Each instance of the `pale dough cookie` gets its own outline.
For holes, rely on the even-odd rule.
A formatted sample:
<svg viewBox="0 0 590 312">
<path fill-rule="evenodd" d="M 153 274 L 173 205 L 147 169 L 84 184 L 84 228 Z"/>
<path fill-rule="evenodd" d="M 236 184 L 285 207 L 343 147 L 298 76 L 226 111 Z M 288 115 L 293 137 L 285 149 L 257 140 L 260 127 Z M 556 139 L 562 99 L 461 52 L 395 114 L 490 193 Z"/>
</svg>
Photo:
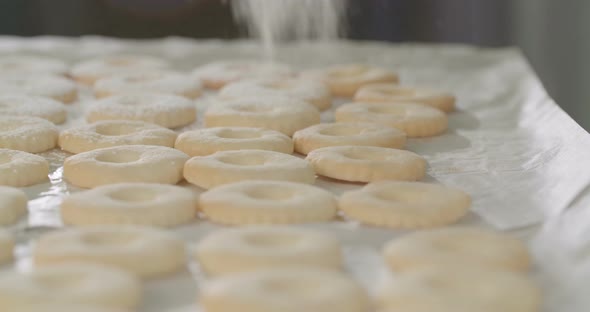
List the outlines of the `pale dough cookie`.
<svg viewBox="0 0 590 312">
<path fill-rule="evenodd" d="M 182 151 L 190 156 L 204 156 L 212 154 L 218 151 L 251 149 L 262 150 L 269 150 L 289 154 L 293 153 L 294 147 L 293 139 L 277 131 L 259 128 L 239 127 L 219 127 L 217 128 L 212 128 L 193 130 L 180 134 L 177 139 L 174 147 Z"/>
<path fill-rule="evenodd" d="M 526 275 L 507 271 L 490 270 L 473 267 L 457 266 L 447 269 L 433 268 L 400 274 L 397 275 L 380 290 L 377 295 L 377 303 L 379 307 L 393 311 L 451 311 L 460 312 L 483 311 L 522 312 L 539 312 L 541 298 L 539 289 Z"/>
<path fill-rule="evenodd" d="M 335 146 L 371 146 L 395 148 L 404 148 L 406 141 L 406 137 L 405 133 L 399 130 L 368 123 L 325 123 L 312 126 L 302 130 L 297 131 L 293 136 L 296 151 L 301 154 L 306 155 L 313 150 L 324 147 Z"/>
<path fill-rule="evenodd" d="M 329 88 L 322 82 L 318 80 L 309 80 L 297 78 L 282 78 L 280 79 L 258 79 L 242 81 L 230 84 L 224 87 L 219 93 L 220 97 L 229 99 L 238 98 L 245 96 L 285 96 L 301 100 L 313 105 L 317 108 L 322 111 L 329 109 L 332 104 L 332 98 Z"/>
<path fill-rule="evenodd" d="M 92 306 L 132 309 L 139 305 L 141 296 L 141 286 L 139 282 L 134 276 L 116 268 L 99 265 L 76 263 L 69 263 L 65 265 L 57 265 L 40 268 L 36 268 L 31 272 L 27 273 L 11 272 L 0 273 L 0 311 L 24 311 L 19 308 L 34 304 L 76 304 Z"/>
<path fill-rule="evenodd" d="M 47 160 L 40 156 L 20 151 L 0 148 L 0 185 L 19 187 L 23 187 L 41 183 L 47 181 L 49 172 L 49 164 Z"/>
<path fill-rule="evenodd" d="M 369 184 L 358 190 L 346 192 L 339 198 L 339 207 L 347 217 L 367 224 L 381 226 L 404 229 L 441 226 L 455 222 L 467 214 L 471 201 L 469 195 L 458 189 L 428 183 L 412 182 L 381 181 Z"/>
<path fill-rule="evenodd" d="M 118 309 L 118 308 L 107 307 L 89 306 L 85 304 L 56 303 L 45 303 L 41 304 L 37 303 L 32 303 L 19 306 L 19 312 L 129 312 L 129 310 Z"/>
<path fill-rule="evenodd" d="M 292 227 L 267 226 L 217 230 L 199 242 L 195 255 L 201 267 L 207 274 L 214 275 L 232 274 L 238 272 L 253 271 L 261 269 L 304 266 L 331 269 L 340 269 L 343 263 L 341 247 L 337 239 L 327 234 L 311 230 Z"/>
<path fill-rule="evenodd" d="M 273 181 L 244 181 L 218 187 L 202 194 L 199 200 L 199 207 L 212 221 L 224 224 L 278 224 L 324 222 L 334 218 L 337 210 L 336 200 L 331 193 L 315 186 L 291 182 Z"/>
<path fill-rule="evenodd" d="M 84 61 L 79 63 L 72 67 L 70 74 L 74 79 L 80 83 L 88 85 L 92 85 L 99 79 L 119 74 L 143 72 L 147 72 L 157 70 L 161 70 L 167 68 L 168 64 L 163 60 L 155 57 L 135 55 L 116 55 L 114 56 L 108 56 Z"/>
<path fill-rule="evenodd" d="M 335 113 L 335 118 L 337 122 L 365 122 L 392 127 L 404 131 L 408 137 L 426 137 L 438 135 L 444 133 L 448 126 L 448 119 L 445 113 L 437 109 L 420 104 L 414 103 L 352 103 L 340 106 Z"/>
<path fill-rule="evenodd" d="M 67 113 L 63 104 L 52 99 L 43 97 L 27 95 L 0 95 L 0 116 L 12 115 L 17 116 L 22 116 L 37 117 L 49 120 L 55 124 L 59 124 L 64 123 L 67 117 Z"/>
<path fill-rule="evenodd" d="M 185 248 L 183 242 L 175 237 L 172 233 L 148 227 L 132 226 L 113 226 L 104 225 L 100 226 L 71 229 L 65 229 L 47 233 L 41 236 L 36 243 L 33 252 L 34 265 L 42 267 L 54 265 L 81 262 L 94 263 L 118 267 L 126 271 L 136 274 L 141 277 L 153 277 L 167 275 L 181 270 L 185 265 Z"/>
<path fill-rule="evenodd" d="M 70 183 L 83 188 L 91 188 L 102 185 L 129 182 L 175 184 L 182 180 L 182 172 L 184 164 L 189 158 L 186 154 L 171 148 L 158 146 L 136 145 L 128 145 L 97 149 L 71 156 L 65 159 L 63 169 L 63 176 Z"/>
<path fill-rule="evenodd" d="M 206 127 L 214 127 L 235 126 L 264 128 L 279 131 L 289 136 L 298 130 L 320 123 L 320 112 L 313 106 L 305 102 L 291 98 L 281 97 L 242 97 L 244 98 L 220 101 L 210 106 L 205 115 L 205 123 Z"/>
<path fill-rule="evenodd" d="M 75 154 L 85 152 L 97 149 L 125 145 L 153 145 L 158 146 L 173 147 L 177 134 L 172 130 L 153 124 L 140 121 L 118 120 L 106 120 L 87 125 L 76 126 L 60 132 L 58 143 L 62 150 Z"/>
<path fill-rule="evenodd" d="M 460 263 L 475 264 L 494 268 L 514 270 L 527 270 L 530 266 L 531 260 L 526 247 L 521 241 L 508 235 L 488 230 L 466 227 L 455 227 L 429 230 L 413 233 L 392 241 L 384 246 L 384 255 L 389 266 L 396 271 L 408 271 L 433 266 L 448 266 Z"/>
<path fill-rule="evenodd" d="M 285 78 L 294 76 L 293 70 L 287 65 L 276 63 L 265 63 L 253 61 L 241 60 L 235 61 L 227 61 L 210 63 L 195 69 L 192 73 L 193 77 L 200 79 L 207 88 L 214 89 L 219 89 L 230 83 L 241 80 L 255 78 L 276 77 Z"/>
<path fill-rule="evenodd" d="M 309 78 L 321 80 L 327 84 L 334 96 L 347 97 L 352 97 L 358 89 L 365 85 L 373 83 L 399 83 L 399 78 L 396 74 L 388 70 L 360 64 L 350 64 L 348 65 L 338 65 L 323 69 L 316 69 L 305 71 L 300 75 L 304 78 Z"/>
<path fill-rule="evenodd" d="M 447 92 L 439 91 L 431 89 L 425 88 L 402 86 L 394 84 L 372 84 L 361 87 L 356 93 L 354 98 L 355 102 L 410 102 L 419 103 L 431 106 L 446 112 L 450 112 L 454 111 L 456 101 L 455 96 Z"/>
<path fill-rule="evenodd" d="M 315 173 L 311 165 L 304 160 L 291 155 L 277 152 L 260 150 L 241 150 L 239 151 L 220 151 L 208 156 L 200 156 L 194 157 L 187 161 L 184 168 L 184 176 L 187 181 L 200 187 L 207 189 L 225 184 L 247 180 L 259 180 L 288 181 L 311 184 L 315 183 Z"/>
<path fill-rule="evenodd" d="M 27 206 L 28 200 L 25 192 L 19 189 L 11 187 L 0 186 L 0 226 L 13 224 L 24 215 L 26 214 L 27 210 Z"/>
<path fill-rule="evenodd" d="M 0 230 L 0 265 L 4 264 L 13 260 L 13 258 L 15 243 L 13 237 L 8 232 Z"/>
<path fill-rule="evenodd" d="M 0 148 L 4 148 L 22 151 L 32 153 L 39 153 L 53 148 L 57 145 L 58 131 L 57 127 L 51 122 L 41 118 L 20 116 L 0 116 Z"/>
<path fill-rule="evenodd" d="M 426 162 L 423 158 L 416 154 L 408 151 L 388 148 L 368 146 L 335 146 L 317 149 L 312 151 L 308 154 L 306 159 L 312 164 L 316 174 L 335 179 L 353 182 L 370 182 L 382 180 L 396 180 L 413 181 L 422 179 L 425 175 L 426 169 Z"/>
<path fill-rule="evenodd" d="M 99 100 L 90 104 L 90 108 L 86 116 L 87 122 L 94 122 L 102 120 L 137 120 L 157 124 L 169 128 L 175 128 L 187 125 L 196 120 L 196 107 L 194 103 L 188 99 L 181 96 L 152 93 L 144 94 L 131 94 L 117 95 Z"/>
<path fill-rule="evenodd" d="M 202 93 L 201 81 L 190 76 L 175 72 L 159 71 L 150 72 L 128 73 L 116 75 L 98 80 L 94 86 L 94 92 L 97 97 L 101 98 L 118 94 L 133 93 L 139 93 L 147 91 L 166 94 L 172 94 L 186 97 L 192 99 L 199 97 Z"/>
<path fill-rule="evenodd" d="M 332 270 L 322 270 L 310 268 L 294 268 L 292 269 L 270 269 L 241 273 L 218 278 L 206 284 L 202 289 L 199 300 L 204 309 L 208 312 L 233 312 L 238 311 L 249 312 L 260 311 L 301 312 L 305 311 L 364 312 L 369 311 L 370 304 L 368 296 L 362 287 L 349 277 L 342 273 Z"/>
<path fill-rule="evenodd" d="M 129 310 L 118 309 L 118 308 L 107 307 L 89 306 L 85 304 L 56 303 L 33 303 L 29 304 L 25 304 L 19 307 L 19 312 L 129 312 Z"/>
<path fill-rule="evenodd" d="M 36 75 L 30 74 L 26 75 L 6 76 L 0 73 L 0 93 L 5 94 L 24 94 L 38 96 L 48 97 L 64 103 L 70 103 L 76 101 L 78 94 L 77 87 L 75 83 L 63 77 L 51 75 Z"/>
<path fill-rule="evenodd" d="M 0 76 L 7 76 L 7 77 L 26 74 L 48 74 L 65 75 L 67 72 L 67 67 L 65 63 L 59 60 L 47 57 L 27 55 L 5 55 L 0 57 Z"/>
<path fill-rule="evenodd" d="M 110 224 L 130 224 L 169 227 L 189 222 L 195 218 L 197 207 L 197 197 L 191 190 L 177 186 L 158 184 L 130 183 L 117 184 L 101 186 L 91 190 L 74 193 L 64 198 L 60 209 L 62 220 L 69 225 L 84 226 Z"/>
</svg>

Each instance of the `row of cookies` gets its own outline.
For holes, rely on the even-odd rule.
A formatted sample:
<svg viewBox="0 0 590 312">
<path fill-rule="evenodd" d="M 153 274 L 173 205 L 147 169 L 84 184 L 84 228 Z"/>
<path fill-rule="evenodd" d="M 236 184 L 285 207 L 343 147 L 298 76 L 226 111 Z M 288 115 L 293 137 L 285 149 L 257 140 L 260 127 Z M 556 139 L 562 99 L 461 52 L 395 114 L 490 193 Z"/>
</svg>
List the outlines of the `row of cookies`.
<svg viewBox="0 0 590 312">
<path fill-rule="evenodd" d="M 475 310 L 488 309 L 509 312 L 531 312 L 539 310 L 540 300 L 538 289 L 525 273 L 530 269 L 530 258 L 523 244 L 512 237 L 486 230 L 460 227 L 417 232 L 392 240 L 383 247 L 383 258 L 396 276 L 384 282 L 372 301 L 363 287 L 345 274 L 342 248 L 337 239 L 325 233 L 298 228 L 267 226 L 219 230 L 208 235 L 198 243 L 192 254 L 208 278 L 201 285 L 199 303 L 209 312 L 230 312 L 237 306 L 251 305 L 253 311 L 289 311 L 288 307 L 303 310 L 320 307 L 330 310 L 343 307 L 344 311 L 359 312 L 372 310 L 373 305 L 383 311 L 428 311 L 435 308 L 452 311 L 459 309 Z M 130 309 L 139 307 L 142 292 L 139 279 L 162 278 L 186 269 L 185 245 L 168 232 L 142 227 L 101 226 L 62 230 L 42 235 L 32 250 L 36 269 L 29 273 L 5 272 L 0 275 L 0 309 L 15 310 L 33 304 L 70 303 Z M 6 252 L 8 239 L 2 236 L 2 252 Z"/>
</svg>

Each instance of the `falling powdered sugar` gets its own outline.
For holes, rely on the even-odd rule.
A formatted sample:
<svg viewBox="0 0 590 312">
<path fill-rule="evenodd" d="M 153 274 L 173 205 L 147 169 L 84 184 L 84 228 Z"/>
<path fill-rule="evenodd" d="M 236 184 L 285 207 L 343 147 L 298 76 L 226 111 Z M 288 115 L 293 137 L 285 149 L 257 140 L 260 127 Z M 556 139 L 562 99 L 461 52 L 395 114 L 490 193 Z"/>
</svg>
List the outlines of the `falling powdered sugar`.
<svg viewBox="0 0 590 312">
<path fill-rule="evenodd" d="M 287 40 L 318 39 L 324 40 L 337 38 L 340 34 L 341 26 L 340 19 L 343 15 L 346 7 L 346 0 L 235 0 L 231 2 L 234 15 L 238 22 L 246 25 L 250 35 L 261 38 L 266 59 L 272 59 L 275 53 L 274 48 L 275 42 Z"/>
</svg>

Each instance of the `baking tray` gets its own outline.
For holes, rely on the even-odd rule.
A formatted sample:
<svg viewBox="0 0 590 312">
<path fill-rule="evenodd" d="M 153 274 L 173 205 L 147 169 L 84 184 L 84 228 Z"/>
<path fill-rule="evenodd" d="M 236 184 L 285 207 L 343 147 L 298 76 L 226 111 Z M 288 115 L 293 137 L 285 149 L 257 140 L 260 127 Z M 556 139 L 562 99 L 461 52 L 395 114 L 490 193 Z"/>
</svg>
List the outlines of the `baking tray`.
<svg viewBox="0 0 590 312">
<path fill-rule="evenodd" d="M 543 288 L 546 311 L 587 311 L 590 307 L 585 301 L 582 285 L 589 284 L 582 278 L 589 276 L 583 236 L 588 230 L 581 218 L 589 213 L 584 207 L 590 197 L 584 192 L 590 180 L 590 164 L 583 163 L 590 158 L 590 137 L 548 97 L 542 86 L 519 51 L 515 49 L 484 49 L 459 45 L 392 44 L 369 42 L 337 41 L 317 43 L 309 42 L 287 44 L 277 47 L 277 59 L 300 69 L 340 63 L 365 63 L 392 69 L 400 74 L 403 84 L 435 87 L 451 91 L 458 96 L 458 111 L 449 115 L 451 128 L 445 135 L 426 139 L 410 139 L 407 148 L 424 156 L 429 162 L 427 181 L 436 181 L 461 188 L 470 193 L 474 199 L 472 212 L 460 223 L 499 229 L 520 237 L 530 245 L 535 257 L 536 267 L 534 274 Z M 169 60 L 177 70 L 184 71 L 211 61 L 227 59 L 260 59 L 260 45 L 251 41 L 199 41 L 177 38 L 142 41 L 92 37 L 73 38 L 45 37 L 28 38 L 0 37 L 0 54 L 38 54 L 56 57 L 71 63 L 88 58 L 109 54 L 145 54 L 163 57 Z M 18 240 L 16 268 L 23 271 L 31 268 L 30 251 L 35 238 L 42 233 L 61 227 L 58 209 L 63 196 L 80 190 L 62 181 L 62 163 L 67 154 L 56 149 L 42 154 L 51 162 L 50 182 L 25 189 L 30 199 L 28 218 L 11 228 Z M 328 231 L 337 236 L 344 246 L 347 270 L 372 293 L 387 271 L 380 256 L 380 247 L 387 241 L 405 232 L 359 225 L 355 222 L 339 220 L 329 223 L 302 225 L 306 227 Z M 171 311 L 196 311 L 197 286 L 207 281 L 191 259 L 190 269 L 168 278 L 145 282 L 142 312 Z M 192 224 L 170 229 L 187 242 L 189 259 L 195 243 L 207 233 L 220 227 L 203 220 L 198 220 Z M 60 128 L 82 123 L 86 101 L 92 98 L 90 90 L 80 86 L 81 100 L 68 106 L 69 121 Z M 316 184 L 338 195 L 344 191 L 359 188 L 359 184 L 341 183 L 319 178 Z M 208 94 L 195 103 L 199 110 L 199 121 L 178 131 L 200 127 L 202 115 L 212 95 Z M 322 121 L 333 121 L 333 109 L 322 114 Z M 338 98 L 334 107 L 346 101 Z M 3 266 L 1 270 L 10 270 L 12 266 Z M 184 184 L 200 193 L 198 188 Z"/>
</svg>

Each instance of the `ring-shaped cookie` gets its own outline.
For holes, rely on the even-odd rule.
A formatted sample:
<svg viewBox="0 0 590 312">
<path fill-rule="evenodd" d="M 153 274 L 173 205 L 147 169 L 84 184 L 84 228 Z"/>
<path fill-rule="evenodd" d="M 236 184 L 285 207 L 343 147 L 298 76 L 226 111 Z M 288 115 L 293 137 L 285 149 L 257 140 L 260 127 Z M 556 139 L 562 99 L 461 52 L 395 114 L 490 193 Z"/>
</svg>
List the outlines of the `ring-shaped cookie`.
<svg viewBox="0 0 590 312">
<path fill-rule="evenodd" d="M 188 75 L 175 72 L 165 71 L 155 71 L 151 72 L 144 72 L 120 74 L 100 79 L 95 83 L 93 88 L 96 97 L 100 98 L 120 94 L 145 92 L 147 89 L 151 92 L 176 95 L 186 97 L 192 99 L 199 97 L 202 93 L 202 87 L 200 81 Z"/>
<path fill-rule="evenodd" d="M 131 183 L 116 184 L 100 186 L 91 190 L 77 192 L 65 197 L 61 203 L 60 210 L 62 219 L 65 224 L 79 226 L 125 224 L 167 227 L 183 224 L 189 222 L 194 219 L 196 215 L 197 199 L 193 192 L 185 188 L 178 186 L 159 184 Z"/>
<path fill-rule="evenodd" d="M 278 131 L 290 136 L 298 130 L 320 123 L 320 112 L 313 106 L 305 102 L 291 98 L 281 97 L 244 97 L 239 99 L 225 100 L 214 103 L 208 109 L 205 115 L 205 123 L 206 127 L 219 127 L 230 126 L 253 127 L 270 129 Z"/>
<path fill-rule="evenodd" d="M 525 245 L 519 240 L 511 236 L 490 230 L 467 227 L 450 227 L 438 229 L 425 230 L 413 233 L 391 241 L 385 245 L 383 252 L 386 261 L 392 270 L 400 272 L 421 269 L 427 267 L 442 267 L 455 265 L 459 263 L 472 264 L 493 268 L 517 271 L 525 271 L 530 267 L 531 258 Z"/>
<path fill-rule="evenodd" d="M 186 98 L 180 96 L 154 93 L 147 93 L 143 94 L 127 94 L 117 95 L 98 100 L 91 104 L 91 107 L 87 113 L 86 118 L 87 122 L 94 122 L 102 120 L 137 120 L 157 124 L 169 128 L 175 128 L 187 125 L 196 120 L 196 107 L 193 102 Z"/>
<path fill-rule="evenodd" d="M 4 186 L 0 186 L 0 226 L 9 225 L 14 223 L 24 215 L 26 214 L 27 210 L 28 199 L 25 192 L 17 188 Z"/>
<path fill-rule="evenodd" d="M 109 308 L 133 309 L 140 304 L 141 294 L 141 284 L 133 275 L 116 268 L 101 265 L 82 263 L 70 263 L 66 265 L 57 265 L 40 268 L 36 267 L 32 272 L 22 273 L 13 271 L 0 274 L 0 311 L 26 311 L 29 306 L 42 303 L 50 305 L 55 304 L 76 304 Z"/>
<path fill-rule="evenodd" d="M 443 311 L 492 311 L 515 312 L 535 312 L 540 311 L 541 303 L 541 295 L 540 291 L 531 278 L 523 274 L 500 270 L 492 270 L 479 267 L 465 266 L 459 262 L 453 267 L 444 269 L 432 268 L 399 274 L 385 284 L 376 294 L 376 302 L 381 311 L 408 311 L 412 312 Z"/>
<path fill-rule="evenodd" d="M 147 72 L 157 70 L 162 70 L 169 66 L 167 62 L 162 59 L 149 56 L 131 55 L 112 55 L 83 61 L 73 66 L 70 71 L 70 75 L 78 82 L 87 85 L 92 85 L 99 79 L 119 74 L 143 72 Z"/>
<path fill-rule="evenodd" d="M 314 150 L 309 153 L 306 158 L 312 165 L 317 174 L 334 179 L 353 182 L 370 182 L 382 180 L 393 180 L 414 181 L 422 179 L 425 175 L 426 171 L 426 161 L 420 156 L 412 152 L 403 150 L 379 147 L 367 146 L 335 146 L 331 147 L 326 147 Z"/>
<path fill-rule="evenodd" d="M 295 150 L 299 153 L 305 155 L 314 150 L 319 148 L 333 146 L 371 146 L 395 148 L 402 149 L 405 145 L 406 141 L 406 137 L 405 133 L 399 130 L 368 123 L 346 123 L 325 123 L 312 126 L 298 131 L 292 136 L 295 143 Z"/>
<path fill-rule="evenodd" d="M 12 115 L 15 116 L 21 116 L 36 117 L 46 119 L 56 124 L 64 123 L 67 117 L 67 113 L 63 104 L 52 99 L 38 96 L 26 95 L 0 95 L 0 116 Z"/>
<path fill-rule="evenodd" d="M 13 116 L 0 116 L 0 148 L 4 148 L 23 151 L 30 153 L 38 153 L 46 151 L 53 148 L 57 145 L 58 129 L 54 124 L 47 120 L 35 117 Z"/>
<path fill-rule="evenodd" d="M 140 121 L 118 120 L 104 120 L 91 124 L 72 127 L 65 130 L 60 133 L 58 143 L 62 150 L 75 154 L 85 152 L 97 149 L 125 145 L 149 145 L 169 147 L 173 147 L 177 134 L 172 130 L 153 124 Z"/>
<path fill-rule="evenodd" d="M 207 274 L 214 275 L 230 274 L 261 269 L 303 266 L 330 269 L 340 269 L 343 262 L 342 252 L 339 241 L 332 236 L 322 232 L 285 226 L 260 226 L 218 230 L 208 235 L 198 243 L 195 255 L 201 267 Z"/>
<path fill-rule="evenodd" d="M 0 75 L 4 76 L 27 75 L 51 74 L 60 75 L 65 75 L 67 72 L 67 67 L 65 63 L 60 60 L 42 56 L 24 55 L 5 55 L 0 58 Z"/>
<path fill-rule="evenodd" d="M 22 306 L 19 306 L 19 312 L 129 312 L 126 310 L 116 308 L 106 307 L 90 306 L 83 304 L 59 303 L 33 303 L 31 304 L 26 304 Z"/>
<path fill-rule="evenodd" d="M 422 104 L 414 103 L 353 103 L 340 106 L 335 113 L 335 118 L 337 122 L 364 122 L 383 125 L 395 128 L 404 131 L 409 138 L 435 136 L 445 132 L 448 126 L 448 119 L 445 113 L 440 110 Z"/>
<path fill-rule="evenodd" d="M 206 156 L 196 156 L 187 161 L 184 168 L 184 176 L 187 181 L 200 187 L 206 189 L 212 188 L 220 185 L 247 180 L 260 180 L 287 181 L 311 184 L 315 183 L 315 173 L 311 165 L 304 160 L 294 156 L 272 151 L 258 150 L 241 150 L 239 151 L 222 151 Z"/>
<path fill-rule="evenodd" d="M 394 84 L 372 84 L 361 87 L 356 93 L 354 97 L 354 102 L 386 102 L 384 103 L 408 102 L 424 104 L 441 110 L 448 113 L 455 110 L 455 104 L 456 100 L 455 96 L 450 93 L 427 88 L 415 87 L 401 86 Z"/>
<path fill-rule="evenodd" d="M 216 128 L 210 128 L 194 130 L 185 132 L 179 135 L 175 143 L 174 147 L 180 150 L 190 156 L 204 156 L 212 154 L 219 151 L 253 149 L 274 151 L 289 154 L 293 153 L 294 145 L 291 138 L 277 131 L 261 128 L 239 127 L 218 127 Z"/>
<path fill-rule="evenodd" d="M 339 199 L 339 208 L 348 218 L 372 225 L 383 226 L 395 228 L 408 229 L 440 226 L 456 222 L 467 213 L 471 203 L 469 195 L 458 189 L 428 183 L 412 182 L 382 181 L 369 184 L 361 189 L 343 193 Z"/>
<path fill-rule="evenodd" d="M 203 193 L 199 199 L 199 207 L 212 221 L 224 224 L 283 224 L 321 222 L 329 221 L 335 217 L 337 209 L 335 198 L 331 193 L 315 186 L 297 183 L 280 181 L 243 181 L 218 187 Z"/>
<path fill-rule="evenodd" d="M 245 60 L 235 60 L 233 61 L 223 61 L 206 64 L 197 68 L 192 72 L 192 76 L 201 80 L 206 87 L 212 89 L 219 89 L 230 83 L 245 79 L 272 77 L 291 77 L 295 74 L 289 66 L 278 63 L 268 63 Z"/>
<path fill-rule="evenodd" d="M 189 157 L 185 154 L 172 148 L 159 146 L 137 145 L 125 145 L 98 149 L 71 156 L 65 159 L 63 173 L 65 180 L 74 185 L 85 188 L 91 188 L 102 185 L 131 182 L 170 184 L 175 184 L 182 180 L 182 172 L 184 164 Z"/>
<path fill-rule="evenodd" d="M 7 149 L 0 149 L 0 185 L 19 187 L 23 187 L 41 183 L 48 180 L 49 168 L 49 162 L 43 157 L 25 152 Z"/>
<path fill-rule="evenodd" d="M 375 83 L 390 83 L 394 84 L 400 82 L 397 74 L 388 70 L 361 64 L 348 64 L 346 65 L 338 65 L 323 69 L 314 69 L 305 71 L 300 75 L 304 78 L 318 79 L 326 83 L 330 88 L 332 95 L 343 97 L 352 97 L 356 93 L 358 89 L 365 85 Z"/>
<path fill-rule="evenodd" d="M 169 232 L 148 227 L 136 226 L 114 226 L 100 225 L 102 226 L 64 229 L 44 234 L 38 239 L 33 250 L 33 259 L 36 266 L 41 267 L 63 264 L 83 262 L 114 266 L 141 277 L 149 278 L 171 274 L 184 268 L 186 262 L 184 243 Z"/>
<path fill-rule="evenodd" d="M 6 76 L 0 73 L 0 93 L 5 94 L 24 94 L 38 96 L 48 97 L 63 103 L 69 103 L 73 102 L 77 99 L 78 95 L 77 87 L 75 83 L 61 76 L 47 75 L 34 75 L 30 74 L 10 76 Z"/>
<path fill-rule="evenodd" d="M 352 279 L 343 273 L 333 270 L 323 270 L 311 268 L 296 268 L 284 269 L 270 269 L 234 274 L 217 278 L 208 283 L 202 288 L 199 299 L 201 304 L 207 312 L 235 312 L 237 307 L 248 307 L 248 311 L 280 311 L 284 312 L 311 311 L 364 312 L 370 310 L 369 298 L 363 288 Z"/>
<path fill-rule="evenodd" d="M 322 82 L 318 80 L 307 80 L 299 78 L 269 78 L 265 79 L 258 79 L 246 80 L 229 84 L 220 91 L 219 96 L 226 99 L 239 98 L 245 96 L 285 96 L 301 100 L 313 105 L 318 109 L 322 111 L 329 109 L 332 104 L 332 98 L 329 88 Z"/>
<path fill-rule="evenodd" d="M 14 249 L 15 245 L 14 238 L 6 231 L 0 230 L 0 265 L 4 264 L 13 260 L 14 254 Z"/>
</svg>

